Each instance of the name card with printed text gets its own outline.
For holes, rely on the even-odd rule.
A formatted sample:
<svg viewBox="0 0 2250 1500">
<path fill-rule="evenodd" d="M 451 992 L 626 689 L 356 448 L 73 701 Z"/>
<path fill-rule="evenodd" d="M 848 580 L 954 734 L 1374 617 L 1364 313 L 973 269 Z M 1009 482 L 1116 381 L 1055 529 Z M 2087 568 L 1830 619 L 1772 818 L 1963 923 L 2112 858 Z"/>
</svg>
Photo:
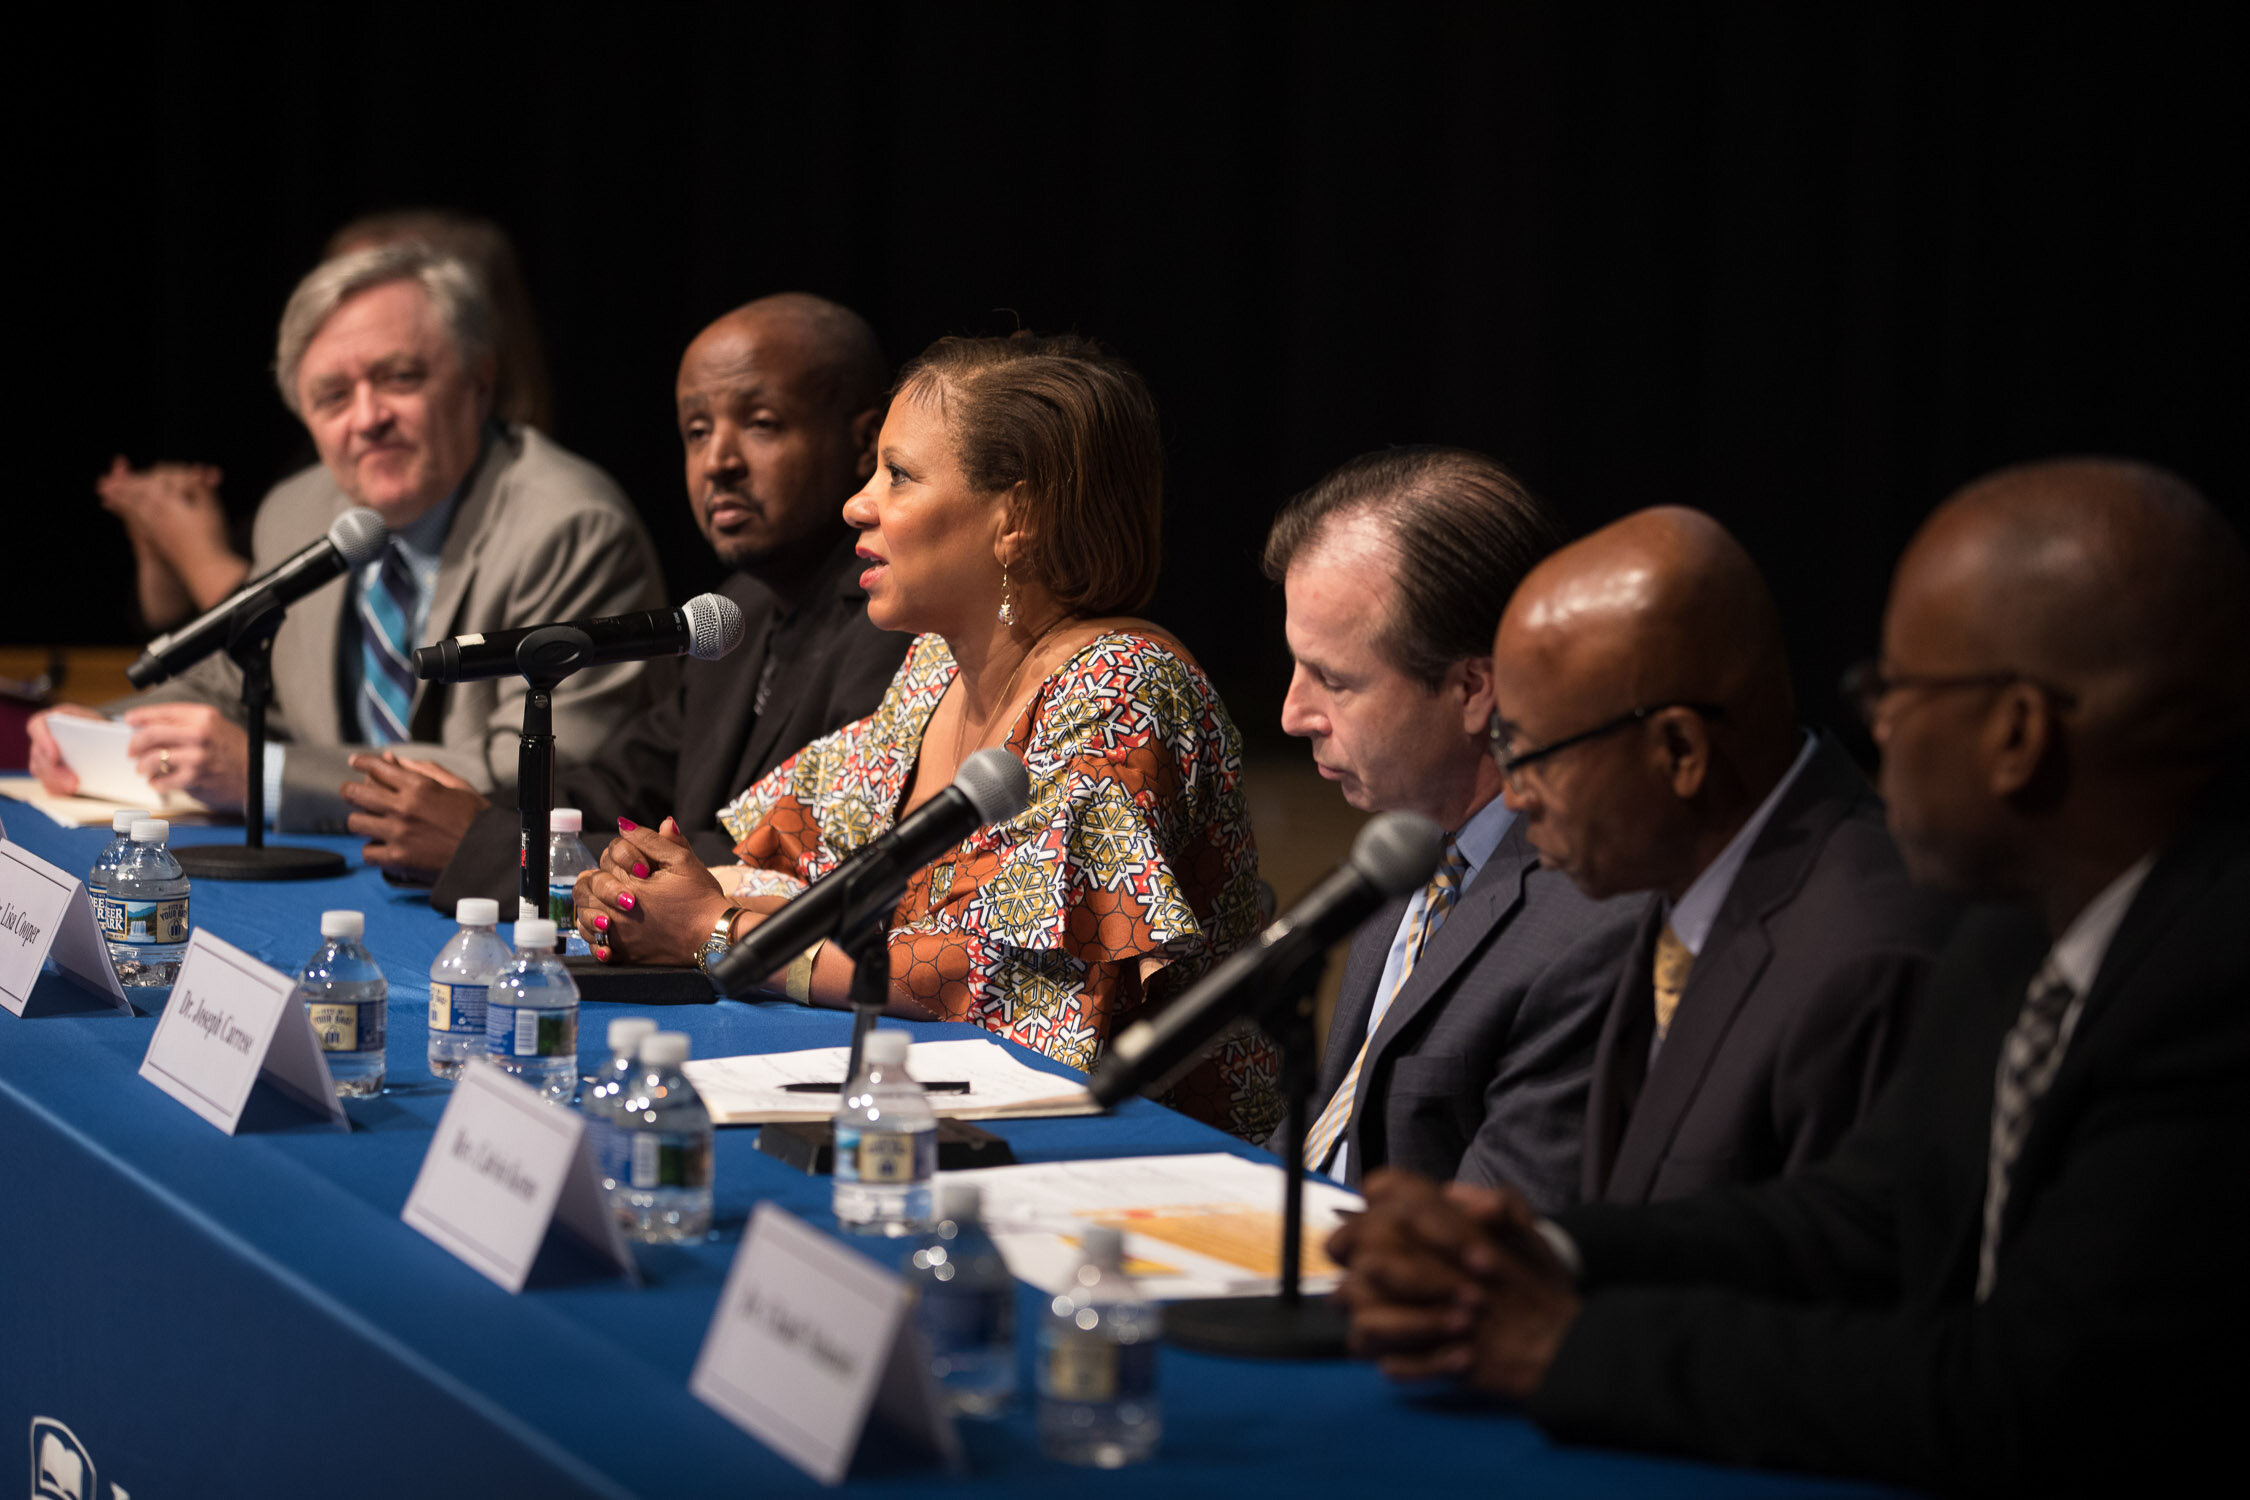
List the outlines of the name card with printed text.
<svg viewBox="0 0 2250 1500">
<path fill-rule="evenodd" d="M 141 1066 L 139 1074 L 230 1135 L 235 1133 L 254 1086 L 260 1079 L 342 1129 L 350 1128 L 304 1006 L 295 999 L 295 981 L 200 927 L 191 933 L 181 967 Z"/>
<path fill-rule="evenodd" d="M 919 1332 L 908 1315 L 911 1297 L 903 1279 L 768 1201 L 759 1205 L 733 1263 L 690 1381 L 691 1393 L 824 1484 L 841 1483 L 870 1428 L 870 1419 L 957 1469 L 961 1463 L 958 1436 L 938 1396 Z"/>
<path fill-rule="evenodd" d="M 637 1285 L 639 1272 L 599 1184 L 580 1114 L 547 1101 L 541 1094 L 482 1059 L 474 1059 L 459 1077 L 402 1213 L 404 1221 L 513 1294 L 521 1291 L 552 1225 L 559 1225 L 598 1257 L 614 1264 Z"/>
<path fill-rule="evenodd" d="M 0 1006 L 19 1016 L 54 1007 L 51 1001 L 33 1001 L 33 990 L 46 959 L 52 958 L 58 971 L 75 984 L 126 1011 L 132 1010 L 114 971 L 84 883 L 26 849 L 0 838 Z"/>
</svg>

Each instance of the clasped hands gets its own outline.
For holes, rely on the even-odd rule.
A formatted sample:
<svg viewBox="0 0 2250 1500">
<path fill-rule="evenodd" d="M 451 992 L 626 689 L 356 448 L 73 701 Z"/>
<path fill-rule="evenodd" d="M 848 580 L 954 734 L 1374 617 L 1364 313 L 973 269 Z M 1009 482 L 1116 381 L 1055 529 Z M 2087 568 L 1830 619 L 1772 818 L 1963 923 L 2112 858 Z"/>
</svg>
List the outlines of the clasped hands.
<svg viewBox="0 0 2250 1500">
<path fill-rule="evenodd" d="M 1453 1183 L 1440 1185 L 1416 1174 L 1386 1169 L 1370 1174 L 1362 1186 L 1369 1207 L 1335 1231 L 1326 1248 L 1347 1271 L 1336 1295 L 1350 1313 L 1352 1352 L 1375 1358 L 1386 1374 L 1405 1381 L 1450 1376 L 1489 1394 L 1520 1400 L 1537 1390 L 1581 1306 L 1573 1280 L 1536 1229 L 1538 1216 L 1518 1192 Z"/>
<path fill-rule="evenodd" d="M 695 963 L 719 918 L 732 906 L 746 913 L 734 921 L 734 936 L 738 941 L 756 921 L 780 906 L 778 897 L 733 900 L 694 851 L 674 819 L 668 817 L 654 830 L 620 818 L 617 837 L 603 849 L 596 869 L 580 874 L 573 890 L 580 930 L 600 961 L 683 965 Z"/>
</svg>

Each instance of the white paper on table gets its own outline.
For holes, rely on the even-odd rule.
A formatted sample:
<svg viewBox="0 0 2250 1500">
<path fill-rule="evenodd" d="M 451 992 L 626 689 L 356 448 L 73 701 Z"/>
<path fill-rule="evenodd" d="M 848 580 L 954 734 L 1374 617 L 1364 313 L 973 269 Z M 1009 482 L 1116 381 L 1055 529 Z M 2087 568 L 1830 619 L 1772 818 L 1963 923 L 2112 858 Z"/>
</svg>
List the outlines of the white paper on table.
<svg viewBox="0 0 2250 1500">
<path fill-rule="evenodd" d="M 131 810 L 165 817 L 175 822 L 213 822 L 207 806 L 191 796 L 178 792 L 166 793 L 160 800 L 146 798 L 118 801 L 84 795 L 60 796 L 49 793 L 29 775 L 0 776 L 0 796 L 30 805 L 62 827 L 110 827 L 117 811 Z"/>
<path fill-rule="evenodd" d="M 1087 1223 L 1109 1223 L 1124 1231 L 1128 1270 L 1145 1294 L 1155 1300 L 1272 1294 L 1278 1287 L 1285 1175 L 1279 1163 L 1253 1161 L 1222 1152 L 1189 1155 L 1039 1163 L 944 1173 L 943 1182 L 973 1183 L 982 1189 L 984 1221 L 1015 1276 L 1051 1293 L 1065 1289 L 1078 1261 L 1077 1237 Z M 1310 1179 L 1304 1184 L 1303 1290 L 1316 1293 L 1332 1289 L 1339 1279 L 1320 1248 L 1346 1211 L 1362 1205 L 1358 1194 Z"/>
<path fill-rule="evenodd" d="M 975 1038 L 912 1043 L 907 1067 L 918 1080 L 966 1080 L 969 1091 L 931 1093 L 928 1099 L 940 1117 L 970 1120 L 1099 1114 L 1082 1084 L 1027 1066 L 998 1042 Z M 683 1070 L 718 1125 L 822 1121 L 834 1116 L 836 1094 L 789 1093 L 783 1086 L 793 1082 L 841 1082 L 850 1057 L 848 1046 L 792 1052 L 690 1060 Z"/>
</svg>

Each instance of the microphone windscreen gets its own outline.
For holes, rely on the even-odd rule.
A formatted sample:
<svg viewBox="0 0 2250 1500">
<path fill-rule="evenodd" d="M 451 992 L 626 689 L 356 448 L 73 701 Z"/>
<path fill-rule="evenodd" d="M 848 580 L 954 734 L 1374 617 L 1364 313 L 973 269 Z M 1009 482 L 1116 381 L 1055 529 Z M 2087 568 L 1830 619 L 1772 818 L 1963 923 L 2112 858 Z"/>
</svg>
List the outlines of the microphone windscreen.
<svg viewBox="0 0 2250 1500">
<path fill-rule="evenodd" d="M 327 533 L 327 538 L 352 570 L 376 560 L 388 539 L 387 526 L 373 509 L 361 507 L 347 511 L 333 522 Z"/>
<path fill-rule="evenodd" d="M 716 593 L 706 593 L 690 599 L 682 608 L 691 632 L 688 654 L 699 660 L 716 660 L 730 653 L 742 643 L 745 635 L 745 623 L 741 609 L 734 601 Z"/>
<path fill-rule="evenodd" d="M 1391 897 L 1408 894 L 1426 882 L 1443 856 L 1445 833 L 1433 820 L 1416 813 L 1395 811 L 1379 814 L 1367 823 L 1354 841 L 1350 861 L 1370 883 Z"/>
<path fill-rule="evenodd" d="M 976 752 L 961 763 L 954 783 L 970 801 L 984 824 L 989 825 L 1014 817 L 1027 807 L 1029 795 L 1028 772 L 1021 761 L 1004 749 L 995 747 Z"/>
</svg>

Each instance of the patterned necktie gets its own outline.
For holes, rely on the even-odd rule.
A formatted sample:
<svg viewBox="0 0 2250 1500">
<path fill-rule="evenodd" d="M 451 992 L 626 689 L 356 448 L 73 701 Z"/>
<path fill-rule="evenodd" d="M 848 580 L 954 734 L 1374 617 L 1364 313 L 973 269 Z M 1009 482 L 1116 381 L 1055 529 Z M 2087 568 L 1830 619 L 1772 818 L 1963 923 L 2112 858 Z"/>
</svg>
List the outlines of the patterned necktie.
<svg viewBox="0 0 2250 1500">
<path fill-rule="evenodd" d="M 1456 902 L 1467 867 L 1466 858 L 1449 835 L 1443 860 L 1422 892 L 1422 905 L 1408 929 L 1403 957 L 1397 979 L 1378 1000 L 1361 1045 L 1347 1073 L 1307 1134 L 1304 1160 L 1308 1168 L 1318 1171 L 1327 1163 L 1351 1116 L 1357 1085 L 1371 1042 L 1392 1002 L 1411 976 L 1421 952 L 1441 925 Z"/>
<path fill-rule="evenodd" d="M 376 574 L 361 590 L 358 606 L 362 640 L 362 715 L 376 745 L 386 745 L 410 739 L 408 727 L 415 681 L 410 655 L 419 588 L 396 542 L 385 546 Z"/>
<path fill-rule="evenodd" d="M 1979 1254 L 1976 1299 L 1981 1303 L 1991 1294 L 1997 1278 L 1997 1252 L 2013 1167 L 2020 1154 L 2033 1113 L 2058 1071 L 2068 1039 L 2068 1016 L 2076 992 L 2050 959 L 2033 979 L 2018 1018 L 2005 1038 L 1997 1066 L 1988 1158 L 1988 1177 Z"/>
<path fill-rule="evenodd" d="M 1661 930 L 1655 949 L 1652 973 L 1656 1038 L 1660 1043 L 1667 1033 L 1696 957 L 1678 937 L 1668 921 Z"/>
</svg>

